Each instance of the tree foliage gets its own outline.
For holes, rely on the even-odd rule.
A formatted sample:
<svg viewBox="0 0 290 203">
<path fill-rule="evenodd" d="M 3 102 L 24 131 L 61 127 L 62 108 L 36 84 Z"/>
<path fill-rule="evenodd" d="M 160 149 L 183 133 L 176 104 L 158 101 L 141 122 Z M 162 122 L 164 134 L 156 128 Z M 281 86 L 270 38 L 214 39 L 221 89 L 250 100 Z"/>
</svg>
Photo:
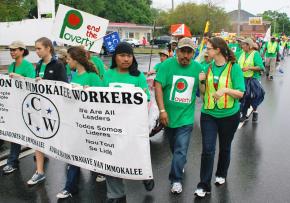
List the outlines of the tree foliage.
<svg viewBox="0 0 290 203">
<path fill-rule="evenodd" d="M 36 1 L 35 3 L 34 0 L 1 0 L 0 3 L 0 22 L 7 21 L 18 21 L 27 18 L 27 16 L 29 13 L 30 9 L 36 5 Z"/>
<path fill-rule="evenodd" d="M 152 2 L 151 0 L 137 0 L 139 1 L 133 0 L 106 0 L 105 7 L 108 9 L 106 9 L 99 15 L 105 17 L 111 21 L 116 22 L 129 22 L 143 24 L 149 24 L 153 22 L 152 13 L 150 6 Z"/>
<path fill-rule="evenodd" d="M 151 9 L 152 0 L 93 0 L 56 0 L 56 9 L 59 4 L 63 4 L 101 17 L 108 19 L 113 22 L 129 22 L 143 24 L 152 24 L 153 20 L 154 9 Z M 0 21 L 16 21 L 28 18 L 33 18 L 37 17 L 37 0 L 0 0 Z"/>
<path fill-rule="evenodd" d="M 261 14 L 258 14 L 263 17 L 263 20 L 269 21 L 271 22 L 272 30 L 277 33 L 281 33 L 284 32 L 288 34 L 289 36 L 290 32 L 290 20 L 286 13 L 281 13 L 277 11 L 267 10 L 269 11 L 265 11 Z"/>
<path fill-rule="evenodd" d="M 223 29 L 227 29 L 230 25 L 229 20 L 227 13 L 223 9 L 212 4 L 205 4 L 187 3 L 183 3 L 176 7 L 175 11 L 161 12 L 157 20 L 158 25 L 166 26 L 169 31 L 170 25 L 174 24 L 183 23 L 190 27 L 192 34 L 199 34 L 203 33 L 206 22 L 208 19 L 210 22 L 210 32 L 219 32 Z"/>
</svg>

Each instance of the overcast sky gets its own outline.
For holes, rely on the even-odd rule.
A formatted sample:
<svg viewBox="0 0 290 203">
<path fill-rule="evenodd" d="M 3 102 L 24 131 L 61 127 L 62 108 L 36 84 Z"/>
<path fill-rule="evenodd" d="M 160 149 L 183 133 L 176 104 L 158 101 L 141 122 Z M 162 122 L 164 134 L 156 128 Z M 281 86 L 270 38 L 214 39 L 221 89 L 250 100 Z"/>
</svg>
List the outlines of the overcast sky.
<svg viewBox="0 0 290 203">
<path fill-rule="evenodd" d="M 263 11 L 268 10 L 279 10 L 279 12 L 284 12 L 288 14 L 288 17 L 290 17 L 290 0 L 241 0 L 242 4 L 242 9 L 247 11 L 255 15 L 259 13 L 263 13 Z M 212 0 L 217 3 L 218 6 L 225 8 L 226 11 L 230 11 L 234 10 L 238 8 L 238 0 Z M 173 6 L 171 4 L 172 0 L 153 0 L 153 7 L 161 9 L 169 9 Z M 206 1 L 204 0 L 174 0 L 175 7 L 179 4 L 183 2 L 190 2 L 201 3 Z"/>
</svg>

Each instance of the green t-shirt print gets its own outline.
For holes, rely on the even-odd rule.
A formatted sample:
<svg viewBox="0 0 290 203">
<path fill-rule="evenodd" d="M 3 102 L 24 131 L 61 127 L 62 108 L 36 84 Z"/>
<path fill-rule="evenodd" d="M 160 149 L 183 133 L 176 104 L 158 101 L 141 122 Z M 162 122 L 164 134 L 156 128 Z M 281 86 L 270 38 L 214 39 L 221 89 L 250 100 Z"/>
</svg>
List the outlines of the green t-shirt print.
<svg viewBox="0 0 290 203">
<path fill-rule="evenodd" d="M 183 127 L 181 126 L 193 124 L 194 120 L 194 115 L 196 92 L 199 85 L 199 74 L 203 69 L 201 65 L 197 61 L 192 61 L 188 66 L 184 67 L 179 64 L 177 58 L 170 58 L 163 62 L 160 67 L 156 77 L 155 81 L 161 84 L 163 91 L 163 98 L 165 109 L 168 115 L 169 119 L 169 123 L 168 127 L 173 128 Z"/>
</svg>

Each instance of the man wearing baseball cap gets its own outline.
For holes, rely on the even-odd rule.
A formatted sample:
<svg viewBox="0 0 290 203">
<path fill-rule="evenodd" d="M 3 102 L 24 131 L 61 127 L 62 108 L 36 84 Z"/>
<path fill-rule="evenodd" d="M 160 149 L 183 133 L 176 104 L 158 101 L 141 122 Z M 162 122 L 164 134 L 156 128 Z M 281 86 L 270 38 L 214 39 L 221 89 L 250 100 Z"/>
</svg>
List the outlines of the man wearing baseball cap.
<svg viewBox="0 0 290 203">
<path fill-rule="evenodd" d="M 261 72 L 264 71 L 264 67 L 262 58 L 259 53 L 259 52 L 253 49 L 253 48 L 255 44 L 251 38 L 247 38 L 243 40 L 242 39 L 241 43 L 243 51 L 240 56 L 238 60 L 239 65 L 242 69 L 245 81 L 246 86 L 246 90 L 249 91 L 253 92 L 257 90 L 258 89 L 251 89 L 252 85 L 249 85 L 253 82 L 256 82 L 257 86 L 254 87 L 260 87 L 259 82 L 261 79 Z M 261 98 L 249 98 L 247 94 L 244 94 L 244 95 L 241 101 L 241 110 L 242 116 L 240 121 L 243 122 L 247 120 L 248 120 L 247 113 L 248 110 L 250 106 L 252 106 L 254 111 L 253 112 L 252 122 L 257 122 L 258 120 L 258 114 L 257 110 L 259 102 L 255 102 Z"/>
<path fill-rule="evenodd" d="M 170 58 L 162 63 L 155 79 L 155 84 L 156 98 L 160 113 L 160 121 L 165 127 L 165 136 L 169 139 L 170 149 L 173 155 L 169 177 L 171 184 L 171 193 L 178 194 L 182 192 L 182 182 L 184 169 L 187 159 L 187 151 L 193 127 L 196 92 L 199 87 L 199 73 L 203 70 L 199 63 L 192 60 L 194 53 L 194 42 L 189 38 L 182 38 L 179 42 L 177 48 L 176 57 Z"/>
<path fill-rule="evenodd" d="M 154 66 L 154 70 L 148 72 L 147 74 L 150 75 L 157 73 L 161 64 L 167 59 L 169 58 L 169 52 L 167 50 L 163 50 L 159 52 L 160 59 L 160 63 L 158 63 Z"/>
</svg>

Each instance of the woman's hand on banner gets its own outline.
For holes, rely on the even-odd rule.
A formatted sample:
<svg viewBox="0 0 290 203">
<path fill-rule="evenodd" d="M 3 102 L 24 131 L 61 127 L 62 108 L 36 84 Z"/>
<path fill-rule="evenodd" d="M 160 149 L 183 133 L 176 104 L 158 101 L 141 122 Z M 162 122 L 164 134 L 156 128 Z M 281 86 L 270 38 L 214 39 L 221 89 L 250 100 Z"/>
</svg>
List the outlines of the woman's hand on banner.
<svg viewBox="0 0 290 203">
<path fill-rule="evenodd" d="M 22 78 L 24 77 L 16 73 L 10 73 L 9 76 L 11 78 Z"/>
<path fill-rule="evenodd" d="M 36 77 L 35 80 L 37 82 L 43 79 L 40 77 Z"/>
</svg>

